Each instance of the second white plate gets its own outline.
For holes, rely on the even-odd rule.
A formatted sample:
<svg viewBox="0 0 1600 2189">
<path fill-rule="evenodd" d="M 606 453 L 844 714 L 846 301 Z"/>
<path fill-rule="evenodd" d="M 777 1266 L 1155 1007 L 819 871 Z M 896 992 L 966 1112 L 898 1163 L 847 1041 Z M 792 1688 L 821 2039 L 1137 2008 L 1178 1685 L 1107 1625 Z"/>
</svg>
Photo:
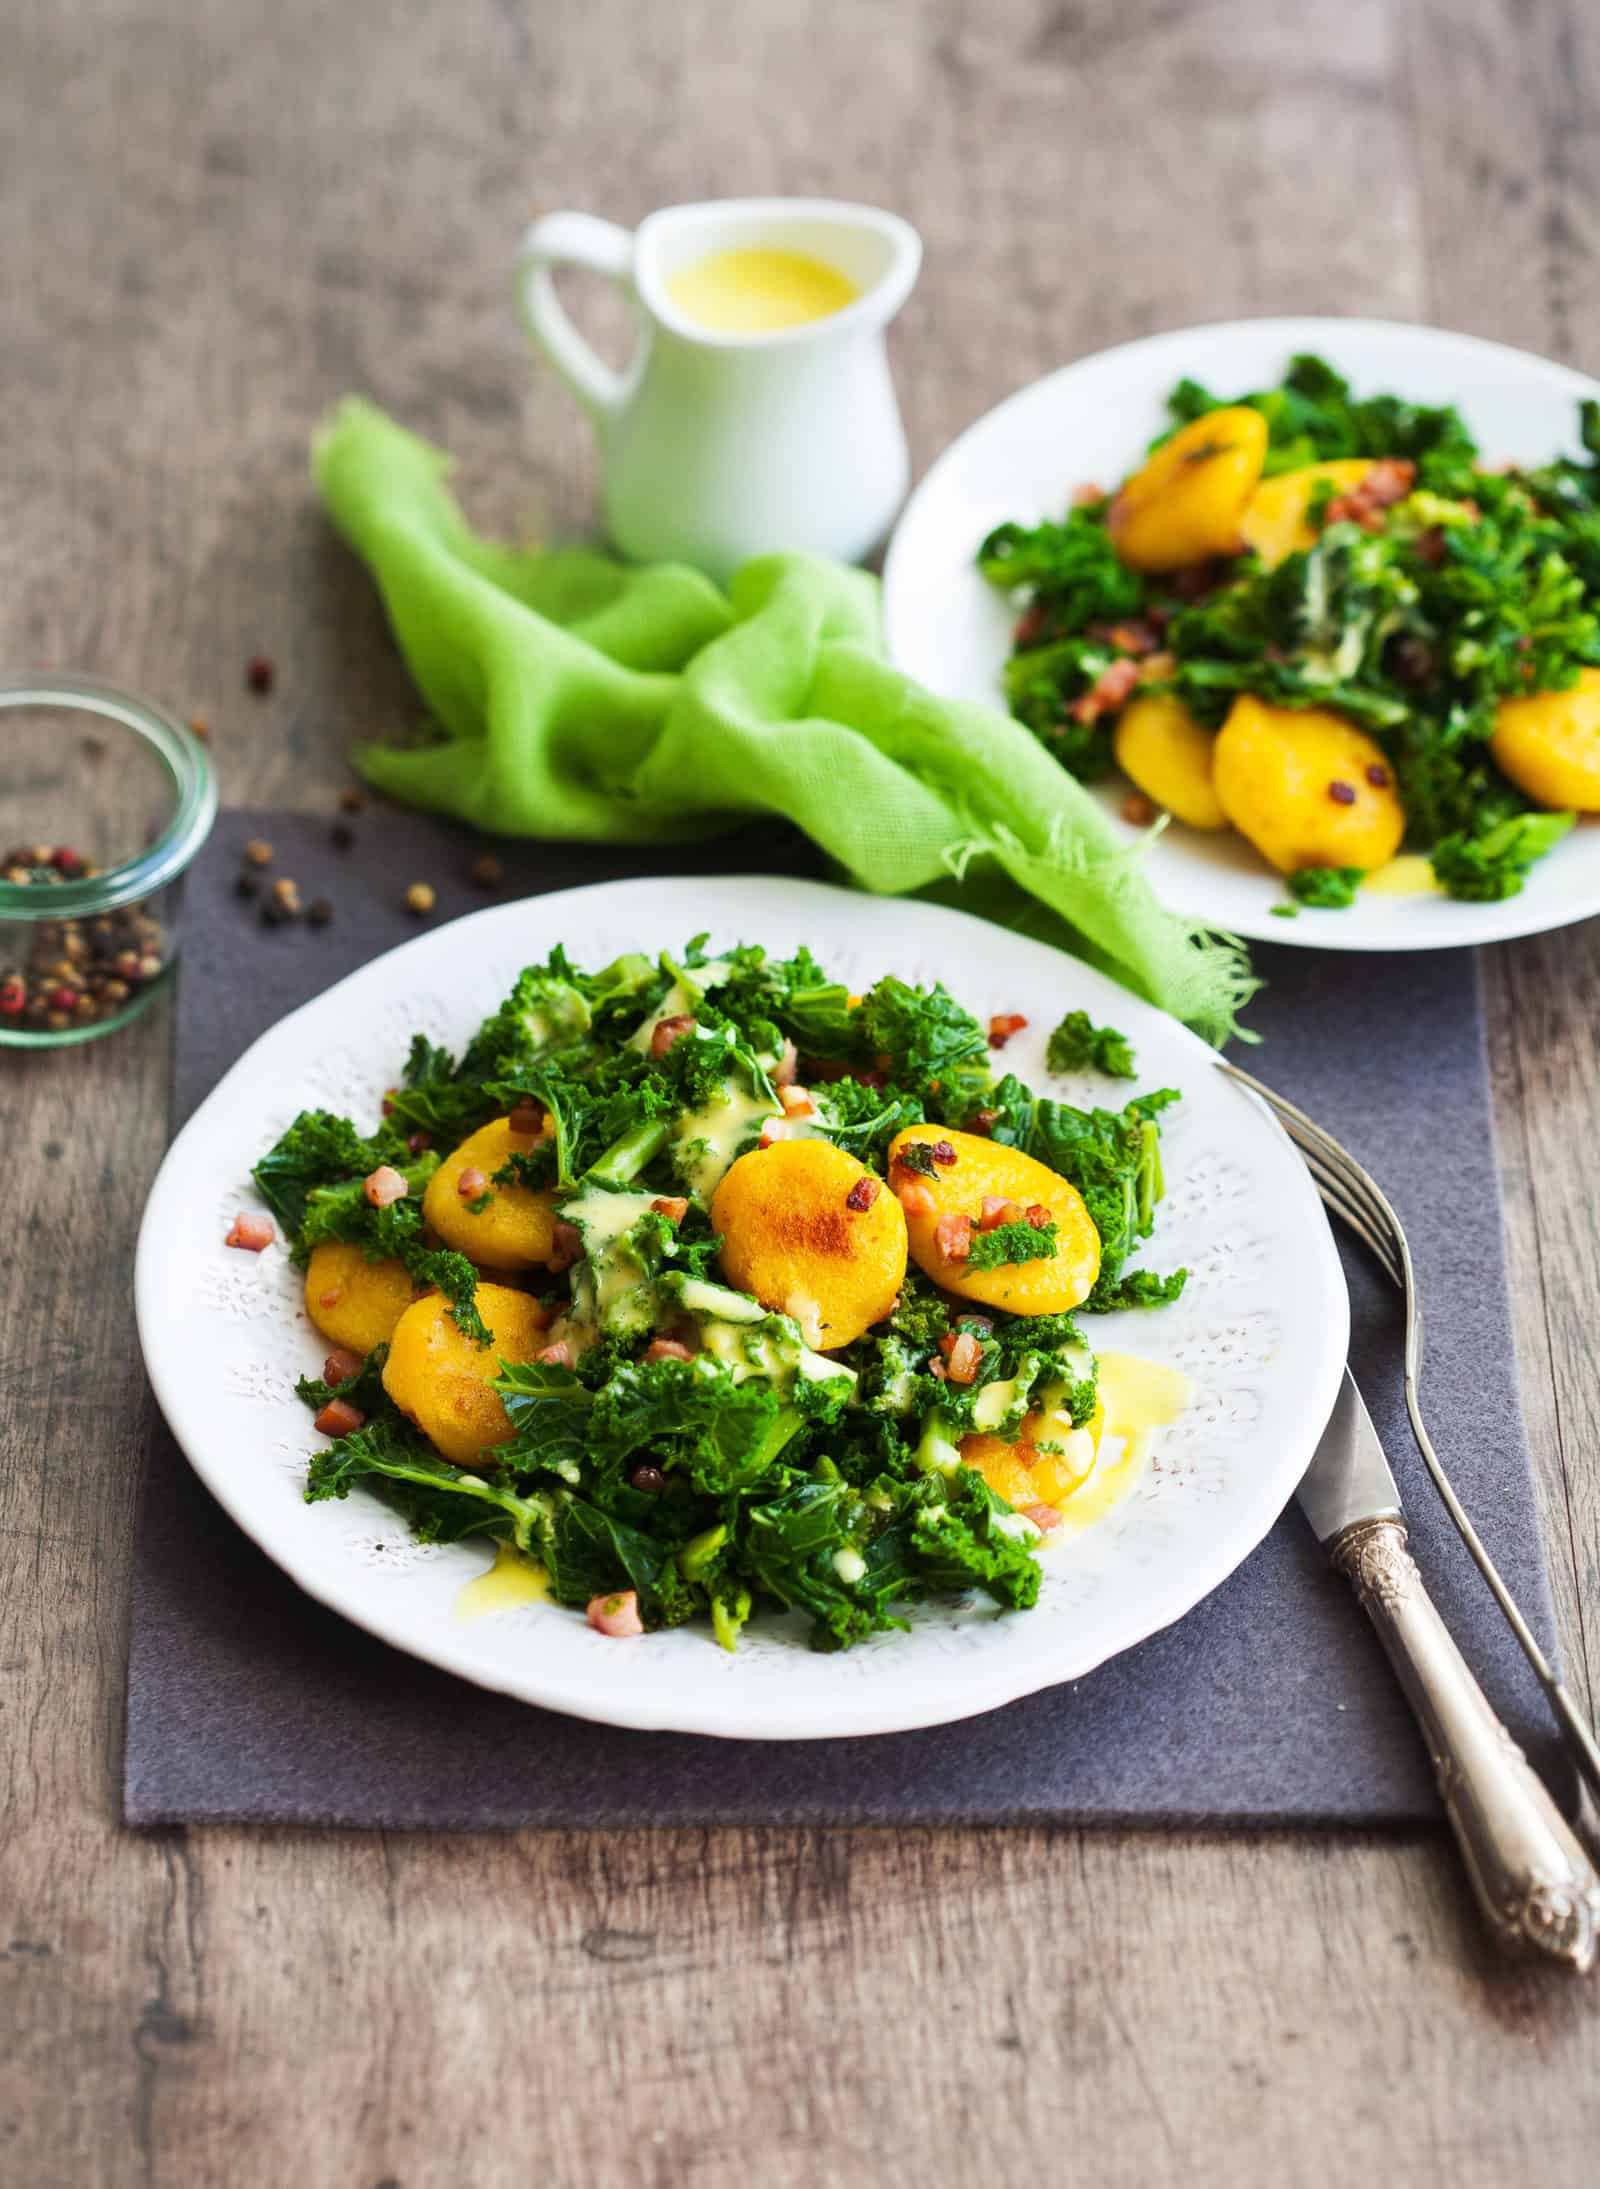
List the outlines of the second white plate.
<svg viewBox="0 0 1600 2189">
<path fill-rule="evenodd" d="M 1576 405 L 1600 394 L 1600 385 L 1571 369 L 1501 345 L 1426 327 L 1350 319 L 1307 318 L 1251 321 L 1173 331 L 1091 356 L 1029 386 L 981 418 L 940 457 L 915 491 L 894 533 L 883 577 L 887 642 L 894 664 L 940 694 L 1002 706 L 1001 682 L 1015 611 L 977 572 L 974 557 L 988 531 L 1009 518 L 1029 525 L 1062 513 L 1075 486 L 1089 480 L 1108 488 L 1134 466 L 1165 421 L 1165 395 L 1185 373 L 1226 396 L 1275 383 L 1296 351 L 1319 352 L 1364 395 L 1390 390 L 1422 403 L 1458 405 L 1488 461 L 1539 462 L 1578 450 Z M 1149 853 L 1148 876 L 1162 900 L 1226 933 L 1339 951 L 1418 950 L 1486 943 L 1547 930 L 1600 912 L 1600 822 L 1590 820 L 1536 867 L 1521 895 L 1495 904 L 1465 904 L 1437 896 L 1361 896 L 1349 910 L 1304 912 L 1294 920 L 1273 916 L 1284 886 L 1241 836 L 1170 826 Z M 1131 841 L 1138 832 L 1115 816 L 1128 786 L 1119 780 L 1096 791 Z"/>
</svg>

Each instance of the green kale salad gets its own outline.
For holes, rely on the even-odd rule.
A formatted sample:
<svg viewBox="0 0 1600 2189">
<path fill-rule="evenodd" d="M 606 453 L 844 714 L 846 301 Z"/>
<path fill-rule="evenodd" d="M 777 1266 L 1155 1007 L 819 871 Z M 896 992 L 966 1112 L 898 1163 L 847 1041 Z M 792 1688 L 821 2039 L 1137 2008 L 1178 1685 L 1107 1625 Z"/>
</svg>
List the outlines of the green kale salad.
<svg viewBox="0 0 1600 2189">
<path fill-rule="evenodd" d="M 1186 1278 L 1134 1265 L 1163 1193 L 1159 1120 L 1172 1088 L 1085 1109 L 1029 1090 L 999 1054 L 1026 1018 L 977 1019 L 945 991 L 887 976 L 856 996 L 803 949 L 783 960 L 748 945 L 709 955 L 704 935 L 676 954 L 625 956 L 589 973 L 559 949 L 526 971 L 457 1056 L 418 1035 L 376 1122 L 304 1110 L 252 1172 L 305 1277 L 306 1313 L 331 1346 L 323 1373 L 297 1387 L 327 1441 L 309 1462 L 309 1501 L 376 1491 L 429 1543 L 488 1536 L 543 1567 L 550 1596 L 615 1637 L 701 1620 L 728 1649 L 752 1615 L 800 1611 L 823 1650 L 899 1626 L 917 1599 L 979 1590 L 1005 1610 L 1031 1607 L 1041 1586 L 1036 1550 L 1095 1466 L 1102 1420 L 1095 1357 L 1078 1314 L 1173 1300 Z M 1133 1076 L 1127 1039 L 1076 1011 L 1055 1031 L 1051 1066 Z M 241 1217 L 228 1243 L 257 1249 L 274 1235 L 265 1218 Z"/>
<path fill-rule="evenodd" d="M 1417 405 L 1392 392 L 1359 399 L 1327 361 L 1299 354 L 1277 387 L 1225 398 L 1186 378 L 1168 396 L 1169 426 L 1140 468 L 1111 493 L 1085 484 L 1060 522 L 999 525 L 977 552 L 981 573 L 1020 607 L 1004 683 L 1011 708 L 1075 776 L 1091 781 L 1118 767 L 1136 786 L 1123 811 L 1140 824 L 1164 811 L 1194 828 L 1239 830 L 1286 879 L 1292 905 L 1348 907 L 1365 878 L 1411 851 L 1423 885 L 1471 902 L 1508 898 L 1583 813 L 1600 809 L 1600 403 L 1579 404 L 1580 458 L 1489 468 L 1457 408 Z"/>
</svg>

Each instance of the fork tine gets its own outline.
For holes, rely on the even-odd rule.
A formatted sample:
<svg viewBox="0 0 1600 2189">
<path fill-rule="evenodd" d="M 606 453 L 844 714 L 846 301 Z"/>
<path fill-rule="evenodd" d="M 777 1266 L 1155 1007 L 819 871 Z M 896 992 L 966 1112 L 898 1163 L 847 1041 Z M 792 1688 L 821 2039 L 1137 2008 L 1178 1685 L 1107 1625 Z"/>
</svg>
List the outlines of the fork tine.
<svg viewBox="0 0 1600 2189">
<path fill-rule="evenodd" d="M 1344 1191 L 1373 1228 L 1390 1242 L 1390 1258 L 1399 1263 L 1399 1221 L 1377 1181 L 1336 1141 L 1321 1133 L 1314 1138 L 1291 1121 L 1285 1121 L 1285 1131 L 1309 1163 L 1314 1155 L 1344 1187 Z"/>
<path fill-rule="evenodd" d="M 1285 1125 L 1293 1141 L 1319 1180 L 1326 1178 L 1338 1186 L 1350 1209 L 1359 1214 L 1366 1231 L 1383 1241 L 1380 1251 L 1400 1283 L 1400 1258 L 1398 1250 L 1398 1224 L 1388 1203 L 1369 1176 L 1350 1160 L 1339 1161 L 1324 1145 L 1312 1142 L 1290 1125 Z"/>
<path fill-rule="evenodd" d="M 1324 1203 L 1373 1254 L 1392 1283 L 1398 1288 L 1403 1288 L 1402 1275 L 1386 1236 L 1373 1230 L 1361 1212 L 1345 1197 L 1337 1180 L 1333 1179 L 1322 1166 L 1319 1158 L 1302 1148 L 1301 1152 Z"/>
</svg>

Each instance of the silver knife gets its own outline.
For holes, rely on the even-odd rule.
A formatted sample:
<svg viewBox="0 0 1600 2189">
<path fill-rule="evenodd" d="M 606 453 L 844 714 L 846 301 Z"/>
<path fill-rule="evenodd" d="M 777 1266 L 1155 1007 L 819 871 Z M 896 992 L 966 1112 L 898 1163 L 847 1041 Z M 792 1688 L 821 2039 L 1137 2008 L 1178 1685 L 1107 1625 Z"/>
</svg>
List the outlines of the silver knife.
<svg viewBox="0 0 1600 2189">
<path fill-rule="evenodd" d="M 1409 1549 L 1399 1493 L 1369 1413 L 1347 1367 L 1329 1424 L 1297 1493 L 1300 1506 L 1335 1567 L 1350 1580 L 1386 1651 L 1427 1742 L 1441 1794 L 1476 1896 L 1499 1943 L 1509 1949 L 1534 1952 L 1579 1974 L 1590 1970 L 1600 1941 L 1600 1874 L 1507 1729 L 1499 1721 L 1433 1605 Z"/>
</svg>

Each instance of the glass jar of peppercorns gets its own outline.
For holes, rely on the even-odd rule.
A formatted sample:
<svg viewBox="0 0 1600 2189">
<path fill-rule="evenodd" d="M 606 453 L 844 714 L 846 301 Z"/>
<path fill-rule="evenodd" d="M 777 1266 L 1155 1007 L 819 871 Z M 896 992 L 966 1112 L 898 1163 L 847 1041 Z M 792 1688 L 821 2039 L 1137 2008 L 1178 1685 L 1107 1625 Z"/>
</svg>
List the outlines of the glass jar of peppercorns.
<svg viewBox="0 0 1600 2189">
<path fill-rule="evenodd" d="M 88 679 L 42 676 L 0 678 L 0 1046 L 48 1047 L 87 1041 L 127 1023 L 161 990 L 173 966 L 178 944 L 178 880 L 212 827 L 218 797 L 205 746 L 174 718 L 147 701 Z"/>
</svg>

